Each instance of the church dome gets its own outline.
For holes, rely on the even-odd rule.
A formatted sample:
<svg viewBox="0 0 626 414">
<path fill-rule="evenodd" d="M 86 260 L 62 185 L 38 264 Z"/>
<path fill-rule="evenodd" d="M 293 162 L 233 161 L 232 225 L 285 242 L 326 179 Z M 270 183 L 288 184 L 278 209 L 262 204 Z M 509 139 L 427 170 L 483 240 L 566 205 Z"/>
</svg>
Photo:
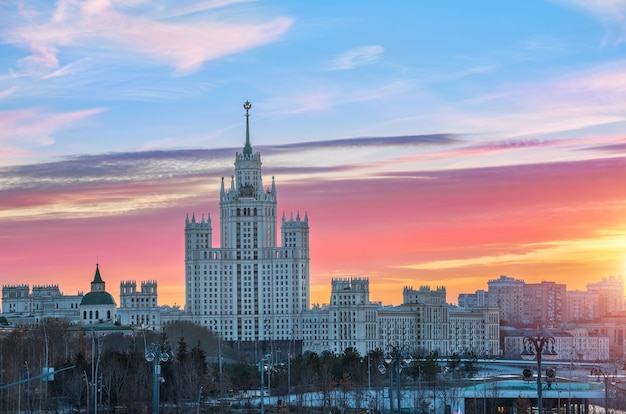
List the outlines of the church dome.
<svg viewBox="0 0 626 414">
<path fill-rule="evenodd" d="M 98 263 L 96 265 L 96 269 L 93 280 L 91 283 L 91 291 L 85 295 L 83 297 L 80 304 L 81 306 L 100 305 L 111 305 L 116 306 L 116 303 L 112 295 L 105 290 L 105 283 L 102 278 L 100 272 Z"/>
<path fill-rule="evenodd" d="M 101 305 L 116 305 L 115 301 L 111 294 L 105 291 L 98 291 L 94 292 L 92 291 L 83 296 L 81 301 L 80 306 Z"/>
</svg>

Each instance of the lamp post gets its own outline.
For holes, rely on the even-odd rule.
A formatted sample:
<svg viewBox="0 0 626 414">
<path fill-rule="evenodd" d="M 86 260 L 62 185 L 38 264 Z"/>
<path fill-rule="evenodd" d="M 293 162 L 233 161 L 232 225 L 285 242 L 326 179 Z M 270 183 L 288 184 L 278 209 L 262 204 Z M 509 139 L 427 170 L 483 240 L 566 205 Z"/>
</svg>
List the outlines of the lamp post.
<svg viewBox="0 0 626 414">
<path fill-rule="evenodd" d="M 520 355 L 523 360 L 531 360 L 536 358 L 537 364 L 537 396 L 538 414 L 543 414 L 542 405 L 541 363 L 543 358 L 550 360 L 556 359 L 558 354 L 555 350 L 555 340 L 553 336 L 538 334 L 535 336 L 525 336 L 523 339 L 523 350 Z"/>
<path fill-rule="evenodd" d="M 298 325 L 294 324 L 292 331 L 292 335 L 291 339 L 289 343 L 288 360 L 288 393 L 287 391 L 288 396 L 287 405 L 290 406 L 291 400 L 291 361 L 294 356 L 296 352 L 295 336 Z M 293 343 L 293 349 L 291 348 Z"/>
<path fill-rule="evenodd" d="M 393 413 L 393 399 L 392 395 L 393 385 L 393 376 L 392 374 L 394 366 L 396 371 L 397 399 L 398 414 L 401 414 L 401 393 L 400 374 L 403 368 L 409 365 L 414 360 L 407 352 L 403 357 L 402 352 L 402 347 L 390 346 L 391 351 L 384 355 L 384 363 L 381 362 L 378 366 L 379 372 L 384 375 L 386 372 L 388 366 L 389 376 L 389 388 L 390 410 Z"/>
<path fill-rule="evenodd" d="M 161 363 L 168 361 L 170 357 L 163 344 L 152 343 L 149 349 L 146 349 L 145 360 L 153 364 L 153 413 L 158 414 L 159 410 L 159 385 L 162 380 L 161 375 Z"/>
<path fill-rule="evenodd" d="M 264 409 L 264 380 L 265 372 L 266 367 L 265 363 L 271 359 L 271 355 L 267 353 L 264 357 L 259 360 L 259 364 L 258 368 L 260 373 L 260 396 L 261 400 L 260 405 L 260 414 L 264 414 L 265 410 Z"/>
<path fill-rule="evenodd" d="M 592 375 L 597 375 L 598 379 L 603 378 L 604 382 L 605 396 L 605 400 L 604 404 L 605 408 L 605 414 L 609 414 L 608 403 L 608 390 L 609 380 L 616 375 L 615 371 L 612 373 L 606 372 L 601 368 L 594 368 L 590 371 Z"/>
</svg>

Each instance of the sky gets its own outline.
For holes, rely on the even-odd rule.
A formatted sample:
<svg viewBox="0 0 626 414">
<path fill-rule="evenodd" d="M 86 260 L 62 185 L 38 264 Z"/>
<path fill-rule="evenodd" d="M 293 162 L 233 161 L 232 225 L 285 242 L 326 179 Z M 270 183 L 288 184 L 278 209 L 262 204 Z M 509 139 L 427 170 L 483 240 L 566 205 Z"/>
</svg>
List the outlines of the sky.
<svg viewBox="0 0 626 414">
<path fill-rule="evenodd" d="M 233 175 L 235 155 L 245 144 L 244 100 L 251 101 L 250 131 L 253 150 L 261 152 L 265 187 L 276 177 L 279 216 L 305 213 L 309 216 L 311 253 L 311 303 L 329 303 L 332 277 L 368 277 L 371 300 L 400 305 L 403 287 L 446 286 L 448 302 L 455 303 L 459 294 L 487 288 L 487 281 L 505 275 L 533 283 L 548 281 L 566 283 L 569 290 L 585 290 L 587 283 L 626 274 L 626 0 L 386 2 L 376 1 L 118 0 L 0 1 L 0 284 L 58 285 L 66 295 L 89 291 L 97 262 L 108 291 L 118 298 L 120 280 L 157 280 L 160 304 L 184 306 L 184 223 L 187 215 L 212 216 L 214 246 L 219 246 L 219 193 L 221 178 Z"/>
</svg>

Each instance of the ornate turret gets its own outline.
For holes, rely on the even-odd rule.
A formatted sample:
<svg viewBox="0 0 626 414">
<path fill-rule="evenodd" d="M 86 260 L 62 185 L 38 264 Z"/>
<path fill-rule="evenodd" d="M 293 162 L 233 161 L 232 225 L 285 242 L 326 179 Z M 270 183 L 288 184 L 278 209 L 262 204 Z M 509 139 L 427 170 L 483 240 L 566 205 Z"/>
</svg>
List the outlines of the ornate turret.
<svg viewBox="0 0 626 414">
<path fill-rule="evenodd" d="M 102 280 L 99 269 L 99 264 L 97 263 L 96 265 L 96 269 L 93 281 L 91 283 L 91 292 L 101 292 L 105 291 L 105 282 Z"/>
<path fill-rule="evenodd" d="M 115 305 L 115 302 L 112 296 L 106 291 L 105 287 L 105 283 L 102 278 L 99 269 L 99 264 L 96 264 L 96 269 L 93 281 L 91 283 L 91 291 L 85 295 L 81 301 L 81 305 L 106 304 L 110 304 Z"/>
</svg>

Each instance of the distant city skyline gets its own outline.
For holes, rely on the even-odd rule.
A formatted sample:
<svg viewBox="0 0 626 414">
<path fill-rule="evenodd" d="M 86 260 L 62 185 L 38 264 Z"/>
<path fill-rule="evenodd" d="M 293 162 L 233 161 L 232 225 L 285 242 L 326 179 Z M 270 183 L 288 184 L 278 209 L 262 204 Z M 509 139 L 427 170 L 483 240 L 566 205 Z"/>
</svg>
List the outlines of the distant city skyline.
<svg viewBox="0 0 626 414">
<path fill-rule="evenodd" d="M 487 288 L 487 281 L 505 275 L 533 283 L 547 281 L 566 283 L 569 289 L 585 289 L 586 283 L 626 274 L 626 94 L 625 73 L 626 6 L 616 2 L 567 0 L 513 4 L 487 1 L 434 4 L 411 2 L 390 5 L 372 1 L 321 4 L 279 1 L 162 1 L 68 0 L 56 2 L 0 3 L 0 283 L 57 284 L 68 295 L 87 290 L 97 261 L 110 292 L 118 297 L 120 280 L 158 280 L 160 304 L 184 305 L 184 219 L 187 214 L 218 216 L 220 177 L 232 175 L 233 157 L 245 141 L 243 101 L 252 101 L 251 136 L 254 148 L 263 154 L 264 177 L 276 179 L 279 214 L 307 213 L 311 226 L 311 303 L 327 303 L 332 277 L 368 277 L 373 300 L 401 304 L 403 286 L 445 286 L 449 303 L 460 294 Z"/>
</svg>

